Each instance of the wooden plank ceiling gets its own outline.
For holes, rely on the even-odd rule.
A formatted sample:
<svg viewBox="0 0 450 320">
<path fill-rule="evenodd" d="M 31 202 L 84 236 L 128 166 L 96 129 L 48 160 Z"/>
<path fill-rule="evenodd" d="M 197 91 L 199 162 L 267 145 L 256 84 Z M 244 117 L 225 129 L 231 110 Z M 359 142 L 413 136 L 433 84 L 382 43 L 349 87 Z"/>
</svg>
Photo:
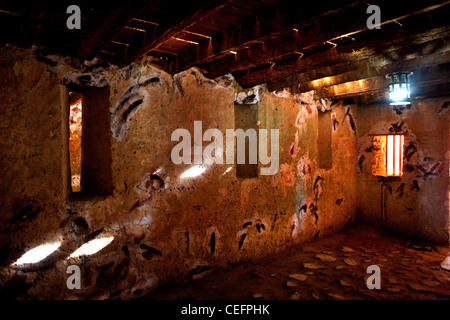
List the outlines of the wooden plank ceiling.
<svg viewBox="0 0 450 320">
<path fill-rule="evenodd" d="M 172 1 L 168 0 L 88 1 L 56 1 L 52 0 L 26 5 L 20 2 L 7 1 L 0 4 L 1 44 L 11 43 L 21 46 L 37 45 L 46 48 L 51 52 L 66 54 L 83 60 L 97 57 L 110 64 L 125 66 L 146 55 L 154 57 L 154 64 L 172 74 L 182 71 L 194 66 L 198 67 L 209 77 L 214 78 L 231 72 L 244 88 L 266 83 L 272 91 L 289 87 L 295 92 L 317 90 L 323 97 L 336 96 L 339 91 L 338 85 L 362 79 L 375 79 L 402 68 L 417 70 L 434 67 L 446 71 L 450 62 L 449 46 L 450 26 L 448 22 L 450 14 L 450 1 L 439 0 L 401 1 L 384 0 L 358 1 L 353 0 L 331 1 L 236 0 L 216 0 Z M 82 19 L 80 30 L 69 30 L 66 26 L 66 7 L 77 2 L 81 9 Z M 381 29 L 369 30 L 365 24 L 369 15 L 366 11 L 369 4 L 376 4 L 381 8 L 382 24 Z"/>
</svg>

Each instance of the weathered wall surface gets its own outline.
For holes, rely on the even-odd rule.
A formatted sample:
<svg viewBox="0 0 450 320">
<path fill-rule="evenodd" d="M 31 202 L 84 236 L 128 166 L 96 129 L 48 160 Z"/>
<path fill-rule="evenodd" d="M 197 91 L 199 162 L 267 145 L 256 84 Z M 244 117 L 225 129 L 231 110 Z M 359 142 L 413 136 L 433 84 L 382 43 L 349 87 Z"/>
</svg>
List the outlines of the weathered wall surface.
<svg viewBox="0 0 450 320">
<path fill-rule="evenodd" d="M 356 199 L 356 130 L 353 115 L 355 107 L 336 103 L 330 112 L 332 168 L 322 169 L 318 166 L 318 109 L 323 107 L 309 95 L 271 94 L 262 86 L 254 88 L 255 92 L 237 95 L 240 86 L 228 77 L 214 80 L 206 79 L 194 68 L 173 77 L 148 65 L 145 60 L 122 69 L 93 64 L 76 68 L 53 57 L 46 57 L 45 62 L 37 62 L 30 51 L 2 48 L 0 105 L 1 143 L 0 198 L 2 202 L 1 229 L 1 291 L 5 296 L 22 299 L 37 298 L 53 299 L 70 298 L 124 298 L 137 297 L 164 283 L 198 278 L 226 264 L 266 256 L 300 242 L 338 230 L 355 217 Z M 62 166 L 64 155 L 62 148 L 60 85 L 63 80 L 84 81 L 110 89 L 112 195 L 72 201 L 65 198 L 63 190 Z M 234 101 L 258 102 L 258 127 L 280 130 L 279 169 L 278 174 L 245 179 L 236 177 L 233 164 L 209 164 L 200 176 L 193 178 L 180 178 L 181 174 L 193 165 L 175 165 L 171 159 L 171 150 L 178 142 L 171 141 L 171 133 L 178 128 L 186 128 L 194 138 L 194 120 L 202 121 L 203 130 L 217 127 L 224 135 L 224 150 L 226 129 L 234 129 Z M 10 267 L 23 253 L 43 243 L 61 241 L 60 248 L 43 261 L 23 271 Z M 98 253 L 78 259 L 67 257 L 89 239 L 112 236 L 114 240 Z M 69 290 L 66 285 L 68 265 L 78 265 L 81 269 L 82 289 Z M 203 142 L 204 149 L 210 142 Z"/>
<path fill-rule="evenodd" d="M 386 215 L 384 224 L 386 227 L 406 234 L 439 242 L 448 242 L 449 232 L 448 186 L 449 162 L 449 130 L 448 99 L 441 98 L 413 101 L 410 109 L 401 110 L 397 113 L 390 105 L 368 105 L 360 107 L 357 118 L 358 126 L 358 215 L 368 222 L 382 226 L 382 214 Z M 380 135 L 402 132 L 405 136 L 404 147 L 404 174 L 400 177 L 376 177 L 371 172 L 371 166 L 373 153 L 371 134 Z"/>
</svg>

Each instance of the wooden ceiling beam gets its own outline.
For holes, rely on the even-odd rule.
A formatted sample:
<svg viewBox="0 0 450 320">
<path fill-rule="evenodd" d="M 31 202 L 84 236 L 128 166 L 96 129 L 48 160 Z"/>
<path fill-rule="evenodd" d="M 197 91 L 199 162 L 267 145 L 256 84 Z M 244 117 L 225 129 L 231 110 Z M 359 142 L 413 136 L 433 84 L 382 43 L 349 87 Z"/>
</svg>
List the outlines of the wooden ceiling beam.
<svg viewBox="0 0 450 320">
<path fill-rule="evenodd" d="M 262 14 L 254 23 L 247 26 L 240 26 L 224 34 L 201 43 L 195 48 L 188 48 L 186 52 L 180 55 L 179 71 L 195 65 L 200 66 L 208 71 L 212 77 L 235 71 L 251 69 L 287 56 L 296 51 L 302 52 L 319 47 L 325 42 L 356 34 L 367 30 L 367 3 L 359 1 L 340 6 L 340 8 L 327 7 L 319 1 L 316 5 L 310 5 L 306 11 L 300 5 L 288 7 L 280 7 L 275 14 Z M 435 0 L 425 4 L 416 2 L 403 6 L 393 6 L 386 1 L 378 1 L 383 10 L 383 25 L 397 21 L 447 5 L 450 1 Z M 237 56 L 229 56 L 223 59 L 223 54 L 231 50 L 239 53 Z M 264 46 L 255 46 L 255 40 L 263 41 Z M 282 35 L 282 37 L 275 37 L 275 35 Z"/>
<path fill-rule="evenodd" d="M 234 56 L 228 56 L 203 67 L 211 77 L 216 77 L 226 73 L 252 69 L 265 64 L 291 57 L 297 54 L 304 53 L 322 48 L 327 41 L 336 40 L 339 36 L 350 33 L 354 34 L 366 31 L 366 17 L 362 13 L 365 8 L 357 7 L 348 11 L 345 16 L 340 15 L 332 16 L 327 16 L 324 21 L 318 21 L 313 25 L 309 25 L 301 28 L 297 28 L 285 36 L 276 38 L 259 45 L 243 50 L 238 50 L 238 54 Z M 330 28 L 330 25 L 339 25 L 339 28 Z M 356 17 L 354 20 L 346 17 Z"/>
<path fill-rule="evenodd" d="M 206 17 L 218 11 L 224 7 L 229 0 L 209 0 L 200 8 L 191 7 L 190 10 L 184 12 L 184 16 L 179 21 L 171 22 L 171 25 L 167 25 L 165 26 L 161 25 L 156 30 L 153 36 L 148 39 L 144 45 L 128 56 L 128 63 L 130 63 L 141 57 L 150 51 L 154 50 L 184 30 L 189 28 Z"/>
<path fill-rule="evenodd" d="M 338 100 L 358 97 L 357 101 L 366 103 L 373 102 L 378 100 L 387 99 L 388 95 L 388 90 L 389 80 L 383 75 L 353 81 L 328 87 L 324 87 L 314 91 L 315 98 L 325 98 L 333 100 Z M 412 70 L 414 73 L 411 78 L 411 98 L 429 98 L 437 96 L 444 96 L 450 94 L 450 64 L 436 65 Z"/>
<path fill-rule="evenodd" d="M 295 92 L 303 92 L 316 89 L 321 86 L 335 85 L 365 77 L 369 77 L 397 71 L 396 68 L 401 68 L 407 70 L 430 65 L 450 62 L 450 28 L 447 28 L 447 33 L 436 39 L 424 43 L 414 44 L 408 42 L 402 46 L 398 46 L 395 48 L 389 48 L 381 52 L 367 55 L 355 53 L 355 55 L 347 55 L 347 60 L 344 56 L 335 60 L 337 63 L 341 58 L 341 62 L 333 65 L 322 67 L 313 67 L 309 70 L 295 74 L 289 77 L 276 81 L 269 81 L 267 84 L 270 91 L 279 90 L 286 87 L 295 88 Z M 362 48 L 362 53 L 366 50 Z"/>
<path fill-rule="evenodd" d="M 386 75 L 394 72 L 414 70 L 420 68 L 427 67 L 438 64 L 449 63 L 450 61 L 450 45 L 447 45 L 446 50 L 442 50 L 441 52 L 425 56 L 416 55 L 418 56 L 413 59 L 408 59 L 399 63 L 386 64 L 387 61 L 380 59 L 381 64 L 374 64 L 372 59 L 365 60 L 358 62 L 352 64 L 352 70 L 347 72 L 339 73 L 332 67 L 330 71 L 335 76 L 330 76 L 306 82 L 295 84 L 291 87 L 294 93 L 298 93 L 325 88 L 362 79 Z"/>
<path fill-rule="evenodd" d="M 295 52 L 304 53 L 323 47 L 326 42 L 330 40 L 336 40 L 339 35 L 345 40 L 345 35 L 364 32 L 366 33 L 370 32 L 374 35 L 378 36 L 383 35 L 383 30 L 386 30 L 386 26 L 381 30 L 367 30 L 365 16 L 354 12 L 350 10 L 349 15 L 358 17 L 354 19 L 338 16 L 330 19 L 319 25 L 313 29 L 306 28 L 293 32 L 288 36 L 268 42 L 262 46 L 251 48 L 240 53 L 234 57 L 230 56 L 210 65 L 204 67 L 210 75 L 210 77 L 216 77 L 228 72 L 234 72 L 242 70 L 250 70 L 273 61 L 281 60 L 285 57 L 293 57 Z M 390 19 L 395 18 L 395 15 L 386 12 L 385 16 Z M 423 26 L 419 25 L 414 28 L 415 31 L 423 30 Z M 329 25 L 339 25 L 339 28 L 330 28 Z M 405 14 L 397 10 L 395 13 L 403 15 L 400 18 Z M 274 72 L 278 69 L 277 67 L 270 71 Z M 440 22 L 441 25 L 447 21 Z M 350 35 L 346 37 L 350 40 Z M 294 68 L 289 70 L 295 71 Z M 358 18 L 362 16 L 364 19 Z"/>
<path fill-rule="evenodd" d="M 424 57 L 407 61 L 399 64 L 393 64 L 385 66 L 381 68 L 373 68 L 361 69 L 330 77 L 325 78 L 293 87 L 293 93 L 299 93 L 309 91 L 315 91 L 318 96 L 329 98 L 349 94 L 350 91 L 353 95 L 360 92 L 365 92 L 363 89 L 367 79 L 385 79 L 379 81 L 385 85 L 388 81 L 385 76 L 391 73 L 405 70 L 415 72 L 415 70 L 427 70 L 439 65 L 447 65 L 446 70 L 450 61 L 448 57 L 449 51 L 435 55 L 429 59 Z M 423 74 L 415 77 L 415 84 L 420 83 L 424 77 Z M 444 78 L 449 76 L 448 71 Z M 444 75 L 441 71 L 440 76 Z"/>
<path fill-rule="evenodd" d="M 235 51 L 239 48 L 250 46 L 268 41 L 279 36 L 282 36 L 292 31 L 292 28 L 297 26 L 305 21 L 310 21 L 311 17 L 318 16 L 319 19 L 314 20 L 310 23 L 317 24 L 321 17 L 332 15 L 338 15 L 356 6 L 362 7 L 361 1 L 357 2 L 348 0 L 338 6 L 336 4 L 312 3 L 306 8 L 301 2 L 293 3 L 293 2 L 277 8 L 275 13 L 273 9 L 269 11 L 259 13 L 258 17 L 249 19 L 248 23 L 240 25 L 224 33 L 216 35 L 207 41 L 202 42 L 195 48 L 189 48 L 181 56 L 183 57 L 179 64 L 179 71 L 186 69 L 195 65 L 197 66 L 207 64 L 230 51 Z"/>
<path fill-rule="evenodd" d="M 89 60 L 95 57 L 100 51 L 103 48 L 124 28 L 126 24 L 144 8 L 150 1 L 148 0 L 130 0 L 122 2 L 116 6 L 112 6 L 109 10 L 105 12 L 103 19 L 99 19 L 97 24 L 92 29 L 88 36 L 83 39 L 82 44 L 78 47 L 77 54 L 78 57 Z"/>
<path fill-rule="evenodd" d="M 418 30 L 422 26 L 417 26 L 417 28 L 403 29 L 396 32 L 389 33 L 383 37 L 377 37 L 351 43 L 317 52 L 301 58 L 291 60 L 286 62 L 278 63 L 273 68 L 266 68 L 247 73 L 235 74 L 237 81 L 244 87 L 251 87 L 258 84 L 267 83 L 276 90 L 281 87 L 289 87 L 294 83 L 305 82 L 305 78 L 301 78 L 296 79 L 296 74 L 310 73 L 309 81 L 327 76 L 335 75 L 325 68 L 328 67 L 338 65 L 342 73 L 351 69 L 351 64 L 359 60 L 371 58 L 377 59 L 377 54 L 380 59 L 389 60 L 385 63 L 391 63 L 416 52 L 429 52 L 435 47 L 426 43 L 435 40 L 439 41 L 443 37 L 447 37 L 450 33 L 450 26 L 436 28 L 419 33 Z M 403 55 L 398 58 L 398 54 Z"/>
</svg>

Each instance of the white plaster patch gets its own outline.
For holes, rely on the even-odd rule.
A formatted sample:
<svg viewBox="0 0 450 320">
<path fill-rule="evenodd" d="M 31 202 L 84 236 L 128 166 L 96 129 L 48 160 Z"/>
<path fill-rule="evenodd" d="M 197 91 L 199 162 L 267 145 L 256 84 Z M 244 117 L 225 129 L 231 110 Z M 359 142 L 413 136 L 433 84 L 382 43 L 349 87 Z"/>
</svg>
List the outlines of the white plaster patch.
<svg viewBox="0 0 450 320">
<path fill-rule="evenodd" d="M 237 92 L 235 94 L 235 103 L 240 104 L 256 104 L 260 102 L 263 96 L 264 90 L 265 92 L 266 86 L 264 85 L 259 85 L 252 88 L 243 91 Z"/>
<path fill-rule="evenodd" d="M 292 238 L 296 238 L 298 236 L 299 230 L 299 223 L 298 218 L 296 214 L 293 214 L 288 225 L 290 229 L 290 233 Z"/>
<path fill-rule="evenodd" d="M 291 91 L 290 93 L 290 88 L 284 88 L 281 90 L 277 90 L 272 92 L 272 95 L 276 97 L 283 98 L 292 98 Z"/>
<path fill-rule="evenodd" d="M 226 88 L 232 87 L 235 83 L 235 79 L 233 75 L 231 73 L 217 78 L 215 80 L 218 85 L 223 87 Z"/>
<path fill-rule="evenodd" d="M 310 160 L 308 155 L 304 156 L 302 156 L 299 160 L 297 164 L 297 174 L 302 177 L 307 178 L 309 178 L 311 173 L 312 167 L 312 163 Z"/>
<path fill-rule="evenodd" d="M 308 91 L 310 92 L 305 92 L 297 94 L 296 93 L 293 97 L 294 101 L 298 102 L 299 103 L 307 104 L 311 105 L 315 105 L 314 92 L 315 91 Z"/>
</svg>

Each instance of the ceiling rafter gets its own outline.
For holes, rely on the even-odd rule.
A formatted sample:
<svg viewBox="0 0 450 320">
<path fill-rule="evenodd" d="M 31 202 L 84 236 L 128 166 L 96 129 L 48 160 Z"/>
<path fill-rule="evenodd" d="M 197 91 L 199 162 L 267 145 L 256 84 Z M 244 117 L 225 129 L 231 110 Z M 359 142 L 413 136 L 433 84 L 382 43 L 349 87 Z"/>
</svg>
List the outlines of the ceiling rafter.
<svg viewBox="0 0 450 320">
<path fill-rule="evenodd" d="M 310 4 L 307 11 L 300 2 L 292 3 L 288 6 L 277 8 L 275 14 L 272 9 L 259 13 L 258 19 L 249 21 L 246 25 L 239 25 L 225 33 L 219 35 L 208 41 L 203 42 L 195 49 L 187 49 L 185 53 L 179 56 L 184 60 L 179 61 L 179 68 L 176 72 L 197 65 L 202 65 L 207 64 L 220 57 L 229 51 L 238 51 L 238 48 L 244 46 L 250 46 L 258 42 L 264 43 L 272 38 L 283 36 L 292 31 L 292 28 L 302 23 L 302 21 L 307 21 L 314 15 L 327 16 L 333 13 L 337 15 L 355 6 L 361 6 L 361 1 L 346 1 L 346 3 L 338 5 L 336 4 L 327 5 L 322 3 Z"/>
<path fill-rule="evenodd" d="M 97 24 L 92 29 L 93 31 L 88 34 L 83 40 L 77 51 L 77 55 L 83 59 L 89 60 L 94 58 L 100 51 L 104 47 L 124 28 L 126 24 L 144 8 L 150 1 L 148 0 L 129 0 L 125 2 L 121 2 L 120 5 L 111 7 L 112 8 L 105 12 L 103 19 L 99 19 Z"/>
<path fill-rule="evenodd" d="M 344 63 L 323 68 L 319 72 L 333 75 L 311 80 L 315 77 L 306 72 L 295 76 L 295 78 L 290 81 L 292 92 L 297 93 L 306 92 L 312 90 L 317 90 L 322 88 L 341 84 L 358 80 L 359 79 L 380 76 L 399 71 L 399 66 L 405 70 L 411 70 L 450 62 L 450 44 L 442 44 L 450 40 L 450 35 L 443 39 L 438 39 L 434 41 L 436 46 L 440 46 L 440 50 L 424 57 L 420 52 L 431 44 L 429 43 L 416 45 L 411 48 L 403 47 L 403 59 L 394 61 L 387 60 L 384 53 L 375 56 L 350 63 Z M 284 82 L 285 85 L 274 83 L 267 84 L 271 90 L 278 90 L 285 86 L 288 82 Z M 407 52 L 414 52 L 408 55 Z"/>
<path fill-rule="evenodd" d="M 358 50 L 365 47 L 369 48 L 380 49 L 384 48 L 388 45 L 392 46 L 396 42 L 402 42 L 404 37 L 411 36 L 422 33 L 433 24 L 435 28 L 447 24 L 446 20 L 444 21 L 437 19 L 436 20 L 430 19 L 430 23 L 425 26 L 418 24 L 404 28 L 396 33 L 389 31 L 377 30 L 373 37 L 365 40 L 350 41 L 348 45 L 340 46 L 329 51 L 322 52 L 321 50 L 311 53 L 311 58 L 305 57 L 300 60 L 296 59 L 291 59 L 285 62 L 280 63 L 274 68 L 259 68 L 255 62 L 252 66 L 249 62 L 242 61 L 240 66 L 245 66 L 245 62 L 249 67 L 245 73 L 238 76 L 243 86 L 251 86 L 257 83 L 263 83 L 285 78 L 295 73 L 304 72 L 305 68 L 310 67 L 309 71 L 313 72 L 313 67 L 322 64 L 342 63 L 336 60 L 338 53 L 350 50 Z M 323 39 L 333 34 L 331 33 L 322 32 L 318 33 L 310 33 L 308 38 L 313 40 L 304 42 L 307 46 L 298 50 L 303 53 L 308 53 L 308 49 L 320 48 Z M 288 41 L 285 48 L 281 43 L 272 47 L 274 51 L 266 53 L 266 57 L 270 54 L 270 58 L 275 59 L 277 55 L 281 53 L 285 54 L 290 50 L 295 48 L 296 44 L 292 41 Z M 211 72 L 211 76 L 215 76 L 222 72 L 220 69 L 221 65 L 212 65 L 207 68 L 205 68 Z M 265 57 L 265 53 L 261 49 L 257 59 L 261 59 Z M 228 62 L 232 71 L 235 66 L 232 63 Z M 359 31 L 369 34 L 371 31 L 367 29 L 364 31 Z M 335 37 L 334 40 L 346 38 L 342 36 L 340 37 Z M 438 32 L 434 37 L 442 37 Z M 377 40 L 377 46 L 373 46 Z M 306 62 L 312 61 L 312 65 Z M 425 37 L 424 41 L 430 40 Z M 392 24 L 394 19 L 390 19 Z M 438 29 L 440 32 L 445 30 Z M 412 14 L 407 16 L 411 18 Z M 253 71 L 251 67 L 255 68 Z"/>
<path fill-rule="evenodd" d="M 380 5 L 382 12 L 381 30 L 368 30 L 366 23 L 369 0 L 345 0 L 338 4 L 331 2 L 308 2 L 280 0 L 248 0 L 244 3 L 239 0 L 196 0 L 180 3 L 173 0 L 135 0 L 121 2 L 78 0 L 82 11 L 82 30 L 70 30 L 65 27 L 67 0 L 60 0 L 56 6 L 45 3 L 27 7 L 12 3 L 0 5 L 1 24 L 4 30 L 11 30 L 0 35 L 3 44 L 11 43 L 23 46 L 38 45 L 42 52 L 67 54 L 79 59 L 87 60 L 98 57 L 106 62 L 123 67 L 146 55 L 155 66 L 162 65 L 161 69 L 172 74 L 194 67 L 199 67 L 206 76 L 211 78 L 232 72 L 242 87 L 247 87 L 267 82 L 269 88 L 292 87 L 296 90 L 315 90 L 327 86 L 336 86 L 360 77 L 373 77 L 381 75 L 381 71 L 394 69 L 396 65 L 414 67 L 414 62 L 446 63 L 447 51 L 441 55 L 439 50 L 447 50 L 448 30 L 441 26 L 449 26 L 447 21 L 450 14 L 450 0 L 429 0 L 425 2 L 402 0 L 394 5 L 391 0 L 370 0 L 370 4 Z M 425 34 L 437 29 L 435 34 Z"/>
<path fill-rule="evenodd" d="M 353 99 L 360 103 L 368 103 L 379 102 L 388 98 L 388 88 L 389 80 L 383 75 L 379 75 L 346 82 L 347 83 L 333 85 L 317 89 L 314 93 L 316 98 L 325 98 L 334 100 Z M 411 93 L 411 99 L 425 97 L 431 98 L 450 94 L 450 63 L 443 64 L 428 66 L 423 66 L 413 69 L 413 75 L 411 78 L 411 85 L 415 88 Z"/>
<path fill-rule="evenodd" d="M 179 21 L 173 25 L 168 27 L 164 29 L 160 28 L 156 34 L 149 40 L 147 42 L 143 47 L 138 49 L 139 50 L 128 58 L 128 63 L 133 61 L 139 58 L 152 50 L 158 49 L 162 45 L 173 37 L 179 35 L 177 34 L 183 31 L 183 30 L 188 29 L 193 25 L 210 15 L 222 9 L 226 4 L 229 0 L 212 0 L 207 2 L 204 6 L 193 12 L 187 12 L 183 19 Z"/>
</svg>

